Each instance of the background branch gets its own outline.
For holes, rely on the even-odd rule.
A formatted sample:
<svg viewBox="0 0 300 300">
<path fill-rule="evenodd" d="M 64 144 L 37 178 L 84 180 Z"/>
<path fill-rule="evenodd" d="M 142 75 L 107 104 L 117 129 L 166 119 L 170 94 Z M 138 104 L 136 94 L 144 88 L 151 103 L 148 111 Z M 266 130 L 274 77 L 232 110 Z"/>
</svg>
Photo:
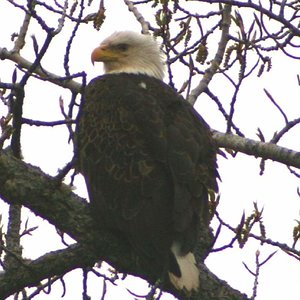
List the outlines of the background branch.
<svg viewBox="0 0 300 300">
<path fill-rule="evenodd" d="M 38 285 L 40 281 L 55 276 L 61 276 L 74 269 L 84 267 L 92 267 L 97 258 L 96 254 L 89 249 L 76 244 L 70 246 L 66 249 L 54 251 L 43 256 L 31 262 L 27 261 L 18 265 L 18 269 L 12 269 L 0 274 L 0 298 L 3 299 L 27 287 L 30 287 Z"/>
<path fill-rule="evenodd" d="M 46 80 L 59 86 L 69 89 L 73 92 L 80 93 L 82 88 L 81 84 L 71 79 L 73 77 L 63 77 L 45 70 L 38 66 L 37 65 L 33 71 L 33 73 L 39 75 L 41 80 Z M 5 48 L 0 48 L 0 59 L 2 60 L 6 59 L 10 60 L 14 62 L 18 65 L 19 68 L 23 68 L 27 70 L 31 70 L 32 68 L 33 63 L 29 61 L 24 58 L 18 53 L 13 51 L 9 51 Z"/>
<path fill-rule="evenodd" d="M 226 47 L 228 40 L 228 36 L 231 20 L 231 5 L 226 4 L 224 7 L 221 24 L 222 32 L 220 40 L 218 49 L 213 60 L 211 62 L 211 66 L 206 70 L 202 79 L 197 87 L 193 89 L 188 97 L 188 101 L 193 105 L 196 101 L 199 95 L 205 90 L 212 79 L 214 74 L 217 72 L 222 61 L 224 56 Z"/>
<path fill-rule="evenodd" d="M 260 157 L 266 159 L 270 159 L 293 167 L 300 168 L 300 152 L 298 152 L 270 143 L 259 142 L 254 140 L 230 134 L 226 134 L 215 131 L 213 133 L 213 137 L 219 147 L 225 148 L 240 152 L 257 157 Z"/>
</svg>

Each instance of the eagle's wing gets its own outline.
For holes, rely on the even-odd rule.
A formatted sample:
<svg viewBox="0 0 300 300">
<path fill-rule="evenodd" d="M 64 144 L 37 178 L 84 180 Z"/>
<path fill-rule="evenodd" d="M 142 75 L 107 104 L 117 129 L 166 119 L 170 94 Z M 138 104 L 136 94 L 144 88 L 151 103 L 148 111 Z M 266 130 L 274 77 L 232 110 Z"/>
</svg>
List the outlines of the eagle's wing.
<svg viewBox="0 0 300 300">
<path fill-rule="evenodd" d="M 79 160 L 79 169 L 85 177 L 91 203 L 95 214 L 100 226 L 106 226 L 126 233 L 133 238 L 140 247 L 144 247 L 148 253 L 163 250 L 170 245 L 172 237 L 171 210 L 173 193 L 171 187 L 172 181 L 164 162 L 158 161 L 159 154 L 155 157 L 148 151 L 148 127 L 145 132 L 139 122 L 139 113 L 153 123 L 150 130 L 153 136 L 162 137 L 155 139 L 156 144 L 153 148 L 161 149 L 161 153 L 166 153 L 166 147 L 165 130 L 154 103 L 149 104 L 148 97 L 144 95 L 143 88 L 139 91 L 124 73 L 124 77 L 119 75 L 108 75 L 94 80 L 86 87 L 85 102 L 82 108 L 77 135 Z"/>
<path fill-rule="evenodd" d="M 135 90 L 144 96 L 142 106 L 141 104 L 141 96 L 137 94 L 133 99 L 140 99 L 139 101 L 128 101 L 127 105 L 134 114 L 135 120 L 144 133 L 147 141 L 147 146 L 152 156 L 158 161 L 167 169 L 172 181 L 171 187 L 173 195 L 172 209 L 173 217 L 173 225 L 178 238 L 183 246 L 183 252 L 189 251 L 194 245 L 197 233 L 199 218 L 201 218 L 204 225 L 208 225 L 209 220 L 208 207 L 208 191 L 218 192 L 218 189 L 216 180 L 218 176 L 216 161 L 216 149 L 208 126 L 199 114 L 195 111 L 193 107 L 188 103 L 172 89 L 162 82 L 148 77 L 142 78 L 134 77 L 136 81 L 135 84 L 143 87 L 143 91 Z"/>
</svg>

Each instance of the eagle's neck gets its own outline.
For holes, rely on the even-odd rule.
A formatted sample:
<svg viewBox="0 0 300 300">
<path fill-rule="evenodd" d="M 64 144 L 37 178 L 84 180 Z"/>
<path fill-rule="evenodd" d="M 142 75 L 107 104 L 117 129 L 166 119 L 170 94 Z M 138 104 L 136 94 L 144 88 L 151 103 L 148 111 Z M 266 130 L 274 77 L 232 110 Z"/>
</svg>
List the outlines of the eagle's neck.
<svg viewBox="0 0 300 300">
<path fill-rule="evenodd" d="M 147 75 L 151 77 L 154 77 L 158 79 L 163 80 L 163 72 L 162 74 L 159 70 L 147 69 L 137 69 L 129 67 L 128 68 L 124 68 L 109 70 L 105 70 L 105 73 L 108 74 L 129 73 L 127 74 L 142 74 Z"/>
</svg>

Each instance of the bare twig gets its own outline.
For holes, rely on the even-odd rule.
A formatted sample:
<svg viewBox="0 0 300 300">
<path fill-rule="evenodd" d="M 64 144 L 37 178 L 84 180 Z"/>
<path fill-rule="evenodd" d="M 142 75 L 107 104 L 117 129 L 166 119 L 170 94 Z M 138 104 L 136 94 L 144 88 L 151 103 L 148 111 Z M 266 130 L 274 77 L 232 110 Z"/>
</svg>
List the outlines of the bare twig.
<svg viewBox="0 0 300 300">
<path fill-rule="evenodd" d="M 297 250 L 292 247 L 289 247 L 287 244 L 278 242 L 262 236 L 258 236 L 250 232 L 249 234 L 248 232 L 248 237 L 253 238 L 259 241 L 263 244 L 267 244 L 276 247 L 280 249 L 289 255 L 291 255 L 295 258 L 299 260 L 300 256 L 300 251 Z M 238 230 L 238 228 L 233 227 L 221 219 L 221 218 L 218 212 L 215 213 L 215 214 L 220 223 L 231 231 L 236 234 Z"/>
<path fill-rule="evenodd" d="M 49 121 L 44 121 L 34 120 L 26 118 L 22 118 L 22 123 L 25 124 L 32 126 L 41 126 L 52 127 L 62 125 L 71 124 L 73 124 L 77 121 L 73 120 L 67 120 Z"/>
<path fill-rule="evenodd" d="M 225 52 L 226 46 L 228 41 L 228 37 L 229 29 L 231 21 L 230 22 L 231 14 L 231 6 L 229 5 L 225 5 L 223 12 L 222 27 L 222 32 L 217 52 L 214 58 L 211 63 L 211 66 L 206 70 L 204 75 L 197 87 L 192 90 L 188 98 L 188 100 L 191 104 L 195 104 L 196 101 L 198 97 L 207 87 L 209 83 L 218 69 L 223 59 Z"/>
<path fill-rule="evenodd" d="M 53 73 L 46 71 L 40 67 L 38 65 L 33 71 L 32 69 L 32 65 L 33 63 L 27 60 L 17 53 L 12 51 L 9 51 L 5 48 L 1 48 L 0 46 L 0 59 L 4 60 L 5 58 L 14 62 L 21 68 L 23 68 L 27 70 L 32 70 L 33 73 L 38 75 L 43 79 L 53 83 L 57 85 L 72 90 L 70 91 L 78 92 L 76 93 L 81 92 L 81 84 L 67 77 L 63 77 Z"/>
<path fill-rule="evenodd" d="M 19 53 L 22 48 L 24 47 L 25 43 L 25 37 L 26 37 L 29 26 L 30 20 L 31 20 L 31 16 L 29 13 L 25 13 L 25 17 L 22 25 L 19 32 L 16 41 L 15 39 L 14 47 L 12 51 L 15 52 Z"/>
<path fill-rule="evenodd" d="M 262 266 L 274 256 L 277 251 L 274 252 L 269 255 L 268 256 L 264 261 L 260 262 L 259 258 L 260 256 L 260 252 L 258 249 L 255 254 L 255 263 L 256 267 L 255 272 L 251 271 L 251 270 L 243 261 L 243 264 L 250 274 L 254 276 L 253 292 L 252 293 L 251 300 L 253 300 L 256 298 L 257 294 L 257 290 L 259 281 L 258 281 L 260 273 L 260 270 Z"/>
<path fill-rule="evenodd" d="M 280 131 L 276 132 L 276 133 L 272 139 L 269 141 L 272 143 L 277 143 L 289 130 L 293 128 L 300 123 L 300 118 L 296 118 L 296 119 L 287 122 L 286 126 L 283 127 Z"/>
<path fill-rule="evenodd" d="M 102 293 L 101 300 L 105 300 L 105 296 L 107 292 L 107 285 L 106 280 L 103 279 L 102 283 L 103 281 Z"/>
<path fill-rule="evenodd" d="M 75 25 L 72 31 L 72 33 L 67 43 L 66 52 L 65 50 L 64 64 L 65 74 L 66 76 L 70 76 L 69 63 L 69 59 L 71 52 L 71 47 L 74 40 L 80 24 L 81 19 L 82 19 L 84 8 L 84 0 L 81 0 L 80 7 L 80 11 L 78 16 L 78 20 Z"/>
<path fill-rule="evenodd" d="M 149 22 L 146 21 L 143 16 L 134 5 L 132 1 L 126 0 L 124 0 L 124 2 L 127 6 L 129 11 L 131 11 L 134 15 L 136 19 L 141 25 L 142 29 L 142 33 L 145 34 L 149 34 Z"/>
<path fill-rule="evenodd" d="M 265 89 L 264 90 L 264 91 L 267 96 L 274 105 L 279 111 L 283 117 L 285 121 L 285 123 L 288 123 L 288 119 L 286 115 L 282 109 L 278 104 L 270 93 Z"/>
<path fill-rule="evenodd" d="M 285 19 L 282 15 L 277 15 L 279 14 L 272 11 L 272 10 L 268 8 L 264 8 L 261 4 L 263 2 L 259 2 L 259 4 L 257 4 L 251 1 L 245 1 L 245 2 L 233 0 L 204 0 L 201 2 L 207 2 L 211 4 L 214 3 L 220 4 L 221 3 L 234 6 L 251 8 L 256 11 L 257 11 L 261 14 L 266 16 L 271 19 L 277 21 L 285 26 L 291 32 L 295 35 L 300 36 L 300 29 L 293 25 L 290 20 Z M 191 1 L 196 1 L 194 0 L 188 0 Z M 295 3 L 297 2 L 292 2 Z"/>
</svg>

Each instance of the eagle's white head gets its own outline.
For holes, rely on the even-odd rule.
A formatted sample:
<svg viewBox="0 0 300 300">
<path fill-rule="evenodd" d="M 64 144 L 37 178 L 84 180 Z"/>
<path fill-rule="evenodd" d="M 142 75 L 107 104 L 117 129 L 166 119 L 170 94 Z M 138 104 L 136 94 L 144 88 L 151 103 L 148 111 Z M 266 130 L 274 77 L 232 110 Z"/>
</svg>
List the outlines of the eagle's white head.
<svg viewBox="0 0 300 300">
<path fill-rule="evenodd" d="M 164 76 L 164 67 L 163 56 L 158 44 L 154 39 L 154 38 L 148 35 L 144 35 L 130 31 L 121 31 L 114 33 L 103 41 L 92 53 L 91 58 L 93 63 L 97 61 L 103 62 L 105 73 L 121 73 L 123 72 L 127 73 L 144 74 L 155 77 L 162 80 Z"/>
</svg>

